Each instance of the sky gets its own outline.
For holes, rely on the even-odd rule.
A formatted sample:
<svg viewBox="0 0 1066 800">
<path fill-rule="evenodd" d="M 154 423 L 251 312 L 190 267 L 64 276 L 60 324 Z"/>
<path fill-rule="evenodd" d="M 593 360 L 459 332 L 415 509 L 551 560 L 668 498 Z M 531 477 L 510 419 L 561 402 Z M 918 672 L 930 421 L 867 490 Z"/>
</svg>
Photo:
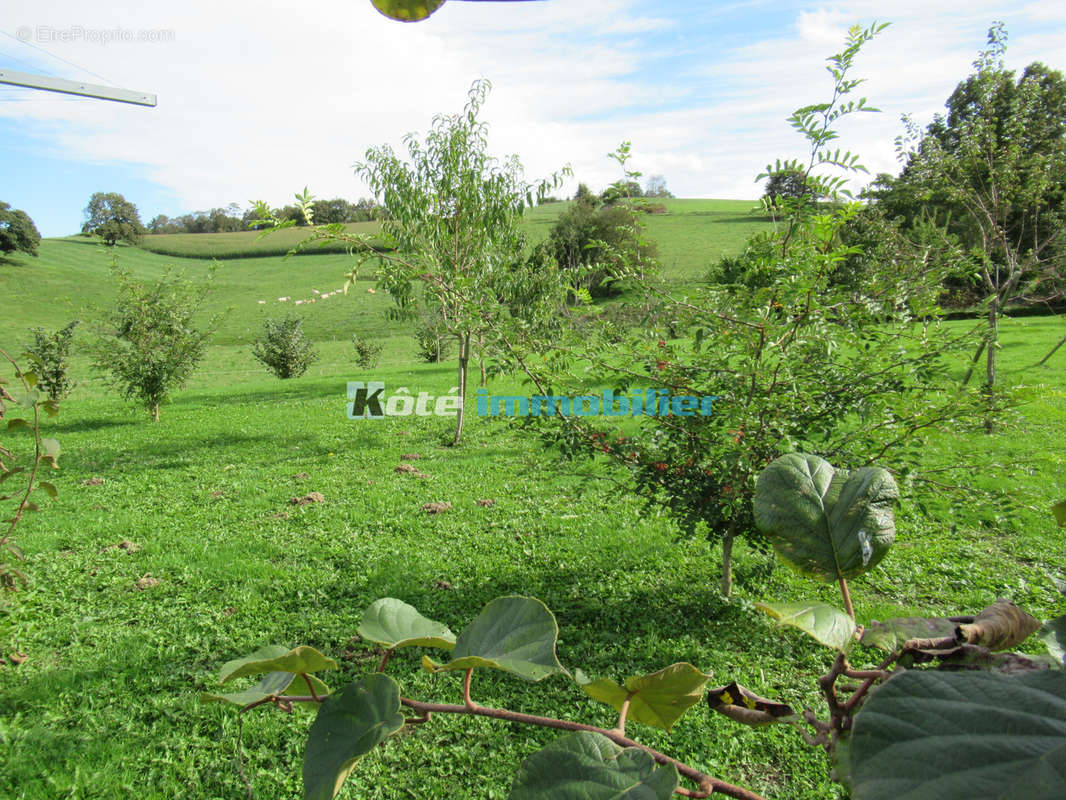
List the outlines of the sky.
<svg viewBox="0 0 1066 800">
<path fill-rule="evenodd" d="M 410 25 L 383 18 L 367 0 L 256 0 L 117 1 L 5 0 L 0 17 L 0 67 L 154 93 L 159 106 L 148 108 L 0 85 L 0 199 L 29 213 L 45 237 L 77 233 L 93 191 L 119 192 L 138 206 L 143 220 L 261 199 L 280 207 L 306 186 L 317 196 L 356 199 L 370 194 L 352 170 L 370 147 L 389 144 L 402 153 L 404 134 L 425 132 L 435 114 L 459 112 L 473 80 L 487 77 L 494 86 L 481 115 L 490 124 L 490 147 L 499 157 L 517 153 L 531 182 L 569 165 L 575 175 L 557 194 L 571 195 L 579 180 L 598 191 L 622 175 L 608 155 L 623 141 L 632 141 L 632 169 L 662 177 L 677 197 L 756 199 L 762 192 L 754 177 L 776 158 L 805 158 L 805 141 L 785 123 L 794 108 L 827 100 L 832 88 L 824 60 L 841 49 L 849 25 L 891 22 L 858 56 L 853 74 L 868 79 L 856 92 L 882 113 L 854 115 L 841 123 L 839 146 L 859 155 L 872 174 L 898 171 L 894 144 L 904 113 L 926 125 L 970 71 L 992 21 L 1003 20 L 1009 32 L 1007 65 L 1018 70 L 1035 60 L 1066 70 L 1066 3 L 945 0 L 878 2 L 699 2 L 695 0 L 542 0 L 538 2 L 447 2 L 430 20 Z"/>
</svg>

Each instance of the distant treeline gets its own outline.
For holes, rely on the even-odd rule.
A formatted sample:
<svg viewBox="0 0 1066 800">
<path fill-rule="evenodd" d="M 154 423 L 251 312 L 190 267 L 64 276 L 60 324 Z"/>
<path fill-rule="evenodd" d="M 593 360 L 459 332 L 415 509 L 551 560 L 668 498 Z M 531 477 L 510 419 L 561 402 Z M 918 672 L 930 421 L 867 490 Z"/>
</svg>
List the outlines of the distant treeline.
<svg viewBox="0 0 1066 800">
<path fill-rule="evenodd" d="M 242 211 L 238 204 L 232 203 L 225 207 L 214 208 L 207 211 L 199 211 L 172 218 L 165 215 L 158 215 L 149 222 L 147 229 L 150 234 L 195 233 L 217 233 L 242 231 L 264 227 L 264 223 L 257 223 L 252 208 Z M 336 198 L 329 200 L 317 200 L 314 204 L 314 224 L 367 222 L 381 219 L 384 209 L 371 199 L 363 198 L 354 203 L 342 198 Z M 284 220 L 294 220 L 298 226 L 305 226 L 307 222 L 299 208 L 290 204 L 279 210 L 279 216 Z"/>
</svg>

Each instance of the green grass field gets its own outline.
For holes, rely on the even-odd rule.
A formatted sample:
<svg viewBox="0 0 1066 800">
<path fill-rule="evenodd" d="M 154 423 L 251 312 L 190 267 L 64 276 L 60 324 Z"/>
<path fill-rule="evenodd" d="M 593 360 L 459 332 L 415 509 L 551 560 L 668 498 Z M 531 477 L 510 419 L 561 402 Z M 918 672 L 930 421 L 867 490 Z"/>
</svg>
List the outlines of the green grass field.
<svg viewBox="0 0 1066 800">
<path fill-rule="evenodd" d="M 682 660 L 792 705 L 818 707 L 814 683 L 832 658 L 797 632 L 776 631 L 753 607 L 756 600 L 836 599 L 833 587 L 813 585 L 742 544 L 737 555 L 737 596 L 727 603 L 717 595 L 717 553 L 620 489 L 610 466 L 568 463 L 504 422 L 470 415 L 464 447 L 446 448 L 450 419 L 346 420 L 345 382 L 372 377 L 439 395 L 454 385 L 453 364 L 419 364 L 407 329 L 383 320 L 389 298 L 362 280 L 355 293 L 299 306 L 322 357 L 303 378 L 282 382 L 268 376 L 247 351 L 262 319 L 341 286 L 349 260 L 331 255 L 243 258 L 219 262 L 211 311 L 231 308 L 202 368 L 153 425 L 142 410 L 108 394 L 80 355 L 73 365 L 80 386 L 44 432 L 62 441 L 59 499 L 27 518 L 18 533 L 30 586 L 2 600 L 0 650 L 25 653 L 25 664 L 0 667 L 0 798 L 233 798 L 246 796 L 235 760 L 236 712 L 197 701 L 200 692 L 213 690 L 221 663 L 269 643 L 316 646 L 341 663 L 327 681 L 334 688 L 376 665 L 377 654 L 354 635 L 362 609 L 381 596 L 397 596 L 459 632 L 488 600 L 507 593 L 538 596 L 555 612 L 560 628 L 559 657 L 565 667 L 619 680 Z M 1064 612 L 1051 577 L 1065 578 L 1063 538 L 1047 509 L 1066 495 L 1062 432 L 1066 425 L 1066 349 L 1041 369 L 1032 366 L 1066 330 L 1055 317 L 1003 321 L 1002 380 L 1016 387 L 1021 405 L 997 433 L 942 429 L 927 451 L 931 463 L 969 463 L 987 454 L 1000 466 L 976 478 L 1008 489 L 1021 508 L 1009 518 L 989 508 L 966 508 L 930 521 L 905 497 L 898 513 L 898 542 L 882 564 L 851 587 L 860 619 L 973 611 L 1007 596 L 1041 619 Z M 362 761 L 339 797 L 355 800 L 505 798 L 519 761 L 555 737 L 554 732 L 439 714 L 430 723 L 395 738 Z M 840 798 L 823 757 L 787 729 L 744 730 L 699 705 L 683 717 L 669 736 L 633 723 L 629 734 L 702 769 L 779 800 Z M 56 326 L 77 315 L 88 320 L 111 300 L 106 248 L 67 239 L 42 242 L 41 257 L 0 265 L 0 290 L 10 324 L 0 333 L 0 346 L 17 349 L 32 324 Z M 722 254 L 736 251 L 758 220 L 744 213 L 752 204 L 673 200 L 669 214 L 648 219 L 669 279 L 685 285 Z M 303 743 L 310 716 L 258 710 L 245 715 L 245 765 L 257 798 L 298 798 Z M 478 674 L 474 697 L 486 704 L 611 726 L 615 715 L 559 676 L 534 686 L 507 675 Z M 389 668 L 409 697 L 458 703 L 461 678 L 421 672 L 416 651 L 403 651 Z M 202 277 L 210 261 L 169 258 L 122 246 L 116 254 L 137 276 L 155 275 L 172 263 Z M 370 375 L 353 366 L 352 332 L 384 338 L 384 365 Z M 425 479 L 395 473 L 401 455 L 411 453 Z M 559 209 L 548 205 L 529 214 L 536 231 Z M 450 501 L 452 510 L 433 516 L 419 510 L 427 501 Z M 294 507 L 289 499 L 316 490 L 324 502 Z M 495 382 L 493 393 L 524 392 L 518 383 Z"/>
</svg>

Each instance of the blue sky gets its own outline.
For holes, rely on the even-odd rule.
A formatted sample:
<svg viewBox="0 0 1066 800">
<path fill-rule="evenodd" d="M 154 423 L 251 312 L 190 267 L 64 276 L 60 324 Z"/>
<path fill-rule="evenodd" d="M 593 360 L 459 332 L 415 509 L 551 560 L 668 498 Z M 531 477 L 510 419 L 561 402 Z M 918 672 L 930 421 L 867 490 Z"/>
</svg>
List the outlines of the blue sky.
<svg viewBox="0 0 1066 800">
<path fill-rule="evenodd" d="M 862 52 L 856 67 L 866 94 L 884 113 L 860 116 L 843 126 L 841 145 L 860 154 L 872 172 L 896 170 L 893 146 L 903 112 L 927 123 L 970 67 L 993 20 L 1005 20 L 1009 30 L 1008 62 L 1017 69 L 1036 59 L 1066 70 L 1066 5 L 1049 3 L 941 2 L 697 2 L 634 0 L 552 0 L 516 4 L 450 2 L 426 23 L 398 24 L 378 15 L 366 0 L 312 0 L 296 14 L 292 2 L 105 2 L 89 7 L 71 0 L 7 0 L 0 24 L 0 66 L 157 93 L 160 106 L 150 109 L 0 86 L 0 199 L 29 212 L 44 235 L 63 235 L 79 229 L 86 200 L 93 191 L 118 191 L 137 204 L 145 221 L 160 213 L 170 215 L 261 198 L 280 206 L 307 184 L 317 196 L 357 198 L 368 194 L 350 169 L 369 147 L 388 142 L 399 149 L 404 133 L 425 130 L 434 114 L 459 110 L 472 80 L 487 76 L 495 85 L 484 112 L 498 154 L 518 153 L 531 180 L 571 164 L 577 179 L 598 189 L 618 177 L 616 165 L 605 156 L 624 140 L 632 140 L 635 167 L 647 175 L 662 174 L 677 196 L 755 198 L 760 193 L 753 177 L 773 158 L 803 156 L 803 142 L 783 121 L 795 107 L 825 99 L 829 85 L 823 59 L 840 49 L 848 25 L 882 20 L 894 23 Z M 115 28 L 136 39 L 143 30 L 148 41 L 101 41 Z"/>
</svg>

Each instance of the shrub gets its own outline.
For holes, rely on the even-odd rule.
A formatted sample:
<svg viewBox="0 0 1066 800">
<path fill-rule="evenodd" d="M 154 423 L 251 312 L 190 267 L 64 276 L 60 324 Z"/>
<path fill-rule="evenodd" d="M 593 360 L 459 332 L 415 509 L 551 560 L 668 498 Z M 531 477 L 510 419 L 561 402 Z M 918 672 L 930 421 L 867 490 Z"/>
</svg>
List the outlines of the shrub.
<svg viewBox="0 0 1066 800">
<path fill-rule="evenodd" d="M 94 367 L 107 375 L 110 383 L 121 390 L 127 399 L 136 398 L 151 412 L 154 420 L 158 421 L 160 404 L 168 398 L 172 390 L 183 385 L 203 357 L 208 340 L 218 321 L 217 317 L 208 324 L 206 330 L 198 330 L 193 322 L 206 296 L 208 289 L 167 273 L 153 286 L 132 280 L 128 273 L 113 265 L 112 269 L 119 284 L 119 302 L 105 322 L 105 333 L 94 345 Z"/>
<path fill-rule="evenodd" d="M 383 348 L 381 344 L 355 334 L 352 338 L 356 353 L 356 362 L 358 366 L 364 369 L 371 369 L 378 366 Z"/>
<path fill-rule="evenodd" d="M 263 332 L 253 345 L 252 353 L 255 358 L 269 368 L 278 378 L 287 379 L 303 375 L 318 356 L 314 350 L 313 343 L 305 335 L 302 329 L 303 319 L 298 317 L 288 315 L 281 319 L 270 319 L 265 322 Z"/>
<path fill-rule="evenodd" d="M 446 359 L 450 353 L 452 341 L 443 320 L 430 318 L 424 320 L 415 330 L 414 334 L 419 350 L 419 356 L 427 362 L 438 363 Z"/>
<path fill-rule="evenodd" d="M 28 346 L 26 352 L 37 368 L 38 379 L 37 386 L 46 393 L 51 400 L 57 402 L 69 395 L 75 385 L 70 382 L 67 374 L 69 366 L 68 359 L 75 327 L 80 323 L 75 319 L 63 328 L 51 333 L 40 327 L 32 329 L 34 340 L 33 344 Z"/>
</svg>

